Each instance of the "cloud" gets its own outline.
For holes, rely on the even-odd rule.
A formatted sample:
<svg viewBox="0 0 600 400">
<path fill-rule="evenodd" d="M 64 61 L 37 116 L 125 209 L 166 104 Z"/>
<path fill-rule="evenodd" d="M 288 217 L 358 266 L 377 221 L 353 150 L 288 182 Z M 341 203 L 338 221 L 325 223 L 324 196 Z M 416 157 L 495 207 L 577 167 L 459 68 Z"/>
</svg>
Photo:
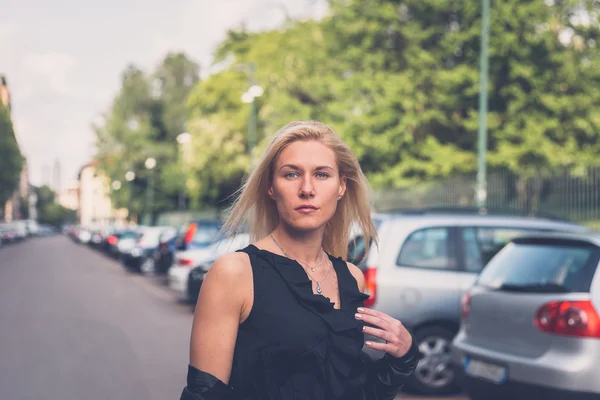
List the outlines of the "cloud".
<svg viewBox="0 0 600 400">
<path fill-rule="evenodd" d="M 17 26 L 13 24 L 7 23 L 0 23 L 0 50 L 4 50 L 14 45 L 14 40 L 17 36 L 19 32 Z"/>
<path fill-rule="evenodd" d="M 79 65 L 79 59 L 75 56 L 70 54 L 59 52 L 45 52 L 41 53 L 27 54 L 22 61 L 22 66 L 30 75 L 34 79 L 36 84 L 51 90 L 59 94 L 69 94 L 74 88 L 69 82 L 69 78 L 75 67 Z"/>
</svg>

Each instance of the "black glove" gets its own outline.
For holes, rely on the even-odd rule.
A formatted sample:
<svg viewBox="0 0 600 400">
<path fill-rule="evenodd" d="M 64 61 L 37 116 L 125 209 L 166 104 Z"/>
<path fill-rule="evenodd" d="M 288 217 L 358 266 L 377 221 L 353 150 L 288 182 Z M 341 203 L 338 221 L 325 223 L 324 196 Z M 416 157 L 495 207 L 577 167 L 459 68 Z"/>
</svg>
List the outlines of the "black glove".
<svg viewBox="0 0 600 400">
<path fill-rule="evenodd" d="M 397 396 L 398 392 L 405 384 L 416 368 L 421 355 L 414 341 L 406 354 L 400 358 L 396 358 L 386 353 L 384 357 L 373 363 L 373 360 L 368 375 L 367 380 L 364 385 L 365 398 L 372 400 L 392 400 Z M 366 353 L 362 353 L 367 357 Z"/>
<path fill-rule="evenodd" d="M 240 398 L 235 393 L 234 389 L 211 374 L 200 370 L 190 365 L 188 366 L 187 385 L 183 390 L 180 400 L 239 400 Z"/>
</svg>

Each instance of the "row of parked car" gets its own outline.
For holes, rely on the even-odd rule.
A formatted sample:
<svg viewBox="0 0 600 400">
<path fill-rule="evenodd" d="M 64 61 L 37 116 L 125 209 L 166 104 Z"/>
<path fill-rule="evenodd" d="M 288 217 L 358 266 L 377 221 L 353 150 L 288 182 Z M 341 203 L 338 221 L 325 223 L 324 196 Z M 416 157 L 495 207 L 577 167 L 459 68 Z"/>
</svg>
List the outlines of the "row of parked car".
<svg viewBox="0 0 600 400">
<path fill-rule="evenodd" d="M 33 237 L 46 236 L 56 234 L 57 230 L 51 226 L 39 224 L 34 220 L 18 220 L 16 221 L 0 223 L 0 247 L 10 244 L 20 242 L 28 238 Z"/>
<path fill-rule="evenodd" d="M 414 391 L 432 396 L 464 391 L 473 399 L 552 399 L 566 396 L 584 399 L 600 397 L 600 316 L 600 275 L 597 271 L 600 257 L 600 235 L 581 225 L 548 217 L 521 217 L 461 208 L 407 210 L 373 215 L 380 242 L 365 253 L 365 240 L 355 228 L 348 246 L 348 259 L 363 270 L 369 298 L 364 305 L 384 312 L 400 320 L 412 333 L 423 356 L 408 386 Z M 147 275 L 166 274 L 171 288 L 194 304 L 204 277 L 215 259 L 224 252 L 237 250 L 250 243 L 246 232 L 227 239 L 219 237 L 221 222 L 217 220 L 192 221 L 177 229 L 166 227 L 141 227 L 103 232 L 80 229 L 74 238 L 98 248 L 119 259 L 130 268 Z M 381 355 L 365 348 L 375 359 Z"/>
<path fill-rule="evenodd" d="M 147 226 L 89 228 L 78 226 L 70 227 L 67 233 L 73 240 L 101 251 L 118 260 L 129 270 L 146 276 L 165 275 L 168 279 L 168 284 L 179 296 L 183 300 L 195 305 L 204 276 L 216 258 L 223 253 L 245 247 L 249 242 L 249 235 L 245 233 L 225 238 L 219 236 L 222 224 L 219 219 L 199 219 L 188 222 L 177 228 L 166 226 L 151 227 Z"/>
</svg>

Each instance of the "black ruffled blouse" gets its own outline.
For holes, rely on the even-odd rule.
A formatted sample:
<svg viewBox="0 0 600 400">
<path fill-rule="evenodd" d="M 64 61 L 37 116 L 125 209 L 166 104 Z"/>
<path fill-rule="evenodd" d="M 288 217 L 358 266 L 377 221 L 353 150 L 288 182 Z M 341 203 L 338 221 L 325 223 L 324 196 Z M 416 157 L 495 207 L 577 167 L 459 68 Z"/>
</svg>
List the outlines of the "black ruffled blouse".
<svg viewBox="0 0 600 400">
<path fill-rule="evenodd" d="M 253 272 L 254 288 L 254 303 L 249 316 L 239 327 L 229 385 L 224 384 L 215 377 L 192 366 L 188 367 L 187 383 L 180 400 L 215 400 L 219 399 L 246 400 L 372 400 L 393 399 L 416 367 L 419 354 L 414 344 L 406 355 L 398 359 L 387 355 L 375 362 L 362 350 L 364 342 L 363 323 L 353 316 L 368 296 L 360 292 L 355 279 L 342 259 L 329 256 L 338 278 L 341 307 L 338 311 L 327 298 L 313 293 L 311 282 L 301 265 L 292 259 L 250 245 L 241 250 L 249 255 Z"/>
</svg>

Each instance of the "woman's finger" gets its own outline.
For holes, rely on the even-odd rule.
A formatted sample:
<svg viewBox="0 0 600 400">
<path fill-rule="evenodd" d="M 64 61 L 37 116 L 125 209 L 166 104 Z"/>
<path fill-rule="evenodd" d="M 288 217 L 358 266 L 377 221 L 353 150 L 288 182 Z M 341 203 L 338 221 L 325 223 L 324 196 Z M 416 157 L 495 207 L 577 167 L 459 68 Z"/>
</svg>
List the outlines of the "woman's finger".
<svg viewBox="0 0 600 400">
<path fill-rule="evenodd" d="M 366 314 L 356 313 L 355 316 L 356 319 L 364 321 L 364 322 L 381 328 L 384 329 L 388 327 L 388 322 L 378 317 Z"/>
<path fill-rule="evenodd" d="M 370 315 L 381 319 L 389 323 L 390 323 L 395 320 L 396 319 L 394 319 L 388 315 L 382 312 L 368 308 L 360 307 L 356 310 L 361 314 Z"/>
<path fill-rule="evenodd" d="M 394 339 L 393 335 L 388 332 L 384 330 L 366 326 L 362 329 L 365 333 L 370 335 L 384 340 L 389 343 L 394 341 Z"/>
<path fill-rule="evenodd" d="M 381 351 L 391 353 L 393 352 L 394 346 L 391 345 L 387 343 L 380 343 L 372 341 L 367 341 L 365 344 L 370 348 Z"/>
</svg>

